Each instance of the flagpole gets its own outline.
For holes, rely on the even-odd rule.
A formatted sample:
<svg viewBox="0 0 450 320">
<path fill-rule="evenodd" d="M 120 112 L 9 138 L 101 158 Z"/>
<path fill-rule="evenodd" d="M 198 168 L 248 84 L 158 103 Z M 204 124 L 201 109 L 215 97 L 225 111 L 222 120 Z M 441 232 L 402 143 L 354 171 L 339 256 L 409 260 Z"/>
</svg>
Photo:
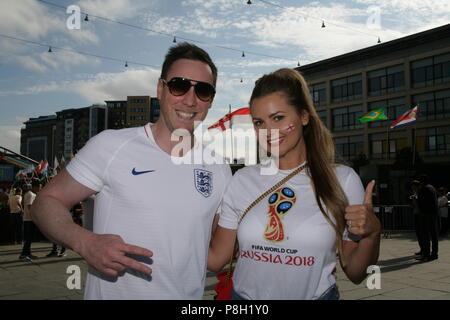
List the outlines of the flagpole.
<svg viewBox="0 0 450 320">
<path fill-rule="evenodd" d="M 389 135 L 390 125 L 388 125 L 387 128 L 387 158 L 389 161 L 390 157 L 390 146 Z"/>
<path fill-rule="evenodd" d="M 419 103 L 417 103 L 417 109 L 416 120 L 414 124 L 413 145 L 413 156 L 412 163 L 413 169 L 415 165 L 415 161 L 416 145 L 416 140 L 417 122 L 417 115 L 419 111 Z"/>
<path fill-rule="evenodd" d="M 415 125 L 413 129 L 414 132 L 413 137 L 413 156 L 412 163 L 413 169 L 415 165 L 415 161 L 416 145 L 416 135 L 417 127 L 417 123 L 415 123 Z"/>
<path fill-rule="evenodd" d="M 230 126 L 231 142 L 231 164 L 234 164 L 234 156 L 233 139 L 233 132 L 232 127 L 231 110 L 231 104 L 229 104 L 229 108 L 230 122 Z"/>
</svg>

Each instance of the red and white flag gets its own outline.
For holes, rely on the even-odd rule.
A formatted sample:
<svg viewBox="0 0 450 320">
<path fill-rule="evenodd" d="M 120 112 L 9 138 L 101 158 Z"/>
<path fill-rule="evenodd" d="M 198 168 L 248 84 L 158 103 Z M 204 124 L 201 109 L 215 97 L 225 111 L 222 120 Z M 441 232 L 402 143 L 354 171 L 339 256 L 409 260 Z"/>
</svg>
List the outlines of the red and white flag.
<svg viewBox="0 0 450 320">
<path fill-rule="evenodd" d="M 230 128 L 232 124 L 243 123 L 247 124 L 251 124 L 252 123 L 249 106 L 244 108 L 241 108 L 233 112 L 228 113 L 217 122 L 209 127 L 208 128 L 209 130 L 217 128 L 223 131 L 224 131 Z"/>
<path fill-rule="evenodd" d="M 38 174 L 41 174 L 44 164 L 44 162 L 45 161 L 41 160 L 38 165 L 35 169 Z"/>
<path fill-rule="evenodd" d="M 407 111 L 400 117 L 390 125 L 390 129 L 393 129 L 401 127 L 412 124 L 412 123 L 416 122 L 419 110 L 417 105 L 412 109 Z"/>
</svg>

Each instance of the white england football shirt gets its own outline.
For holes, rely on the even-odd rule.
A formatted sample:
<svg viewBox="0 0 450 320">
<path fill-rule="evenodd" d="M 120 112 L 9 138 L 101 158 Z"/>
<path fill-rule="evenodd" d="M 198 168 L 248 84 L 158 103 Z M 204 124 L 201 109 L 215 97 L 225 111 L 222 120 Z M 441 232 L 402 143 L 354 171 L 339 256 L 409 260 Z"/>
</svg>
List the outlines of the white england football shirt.
<svg viewBox="0 0 450 320">
<path fill-rule="evenodd" d="M 240 251 L 233 278 L 234 288 L 239 295 L 246 299 L 316 299 L 336 282 L 332 273 L 336 265 L 335 230 L 327 221 L 318 207 L 311 185 L 311 181 L 304 170 L 261 201 L 247 213 L 238 228 L 238 236 Z M 239 219 L 246 208 L 262 194 L 289 174 L 293 170 L 279 170 L 276 175 L 261 175 L 261 165 L 244 168 L 235 173 L 223 199 L 222 210 L 219 221 L 220 226 L 230 229 L 237 229 Z M 350 167 L 338 166 L 335 171 L 350 204 L 362 204 L 364 197 L 364 190 L 360 178 Z M 342 236 L 350 242 L 347 231 Z"/>
<path fill-rule="evenodd" d="M 104 131 L 91 139 L 77 154 L 67 167 L 68 172 L 75 180 L 98 193 L 95 198 L 94 219 L 94 232 L 100 234 L 116 234 L 121 236 L 125 242 L 149 249 L 155 254 L 150 258 L 134 257 L 140 261 L 149 265 L 154 272 L 149 276 L 128 269 L 124 275 L 117 278 L 108 277 L 91 268 L 87 277 L 85 299 L 201 299 L 203 295 L 207 256 L 213 218 L 219 207 L 225 188 L 231 177 L 231 171 L 228 165 L 174 164 L 168 154 L 161 150 L 154 140 L 149 123 L 144 127 Z M 202 147 L 198 145 L 184 157 L 189 158 Z"/>
</svg>

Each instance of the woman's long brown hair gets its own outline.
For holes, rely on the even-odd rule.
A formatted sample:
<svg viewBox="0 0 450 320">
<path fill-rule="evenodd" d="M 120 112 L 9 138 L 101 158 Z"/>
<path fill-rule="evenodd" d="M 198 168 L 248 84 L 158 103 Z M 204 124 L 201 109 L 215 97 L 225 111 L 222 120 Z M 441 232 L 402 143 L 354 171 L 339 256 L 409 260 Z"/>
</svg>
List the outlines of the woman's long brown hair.
<svg viewBox="0 0 450 320">
<path fill-rule="evenodd" d="M 309 115 L 309 123 L 303 127 L 303 133 L 306 149 L 306 158 L 308 165 L 308 173 L 312 181 L 314 191 L 317 203 L 326 220 L 331 224 L 336 233 L 336 242 L 342 266 L 346 266 L 343 257 L 343 242 L 342 237 L 345 227 L 345 208 L 348 204 L 347 197 L 343 191 L 334 171 L 336 165 L 335 160 L 335 148 L 331 134 L 319 118 L 313 104 L 306 81 L 300 73 L 292 69 L 280 69 L 272 73 L 267 74 L 256 81 L 250 100 L 250 106 L 253 100 L 276 92 L 283 94 L 286 98 L 288 103 L 296 108 L 300 115 L 306 110 Z"/>
</svg>

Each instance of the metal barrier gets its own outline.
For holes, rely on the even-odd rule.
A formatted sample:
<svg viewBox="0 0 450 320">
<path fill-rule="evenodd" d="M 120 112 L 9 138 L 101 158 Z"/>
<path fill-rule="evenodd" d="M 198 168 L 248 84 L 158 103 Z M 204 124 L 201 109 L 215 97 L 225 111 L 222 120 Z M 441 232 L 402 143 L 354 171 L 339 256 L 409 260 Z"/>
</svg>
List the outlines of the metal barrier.
<svg viewBox="0 0 450 320">
<path fill-rule="evenodd" d="M 381 223 L 382 227 L 382 233 L 384 238 L 390 238 L 393 231 L 415 231 L 414 218 L 413 211 L 411 206 L 405 205 L 383 205 L 381 206 L 374 206 L 374 211 Z"/>
</svg>

